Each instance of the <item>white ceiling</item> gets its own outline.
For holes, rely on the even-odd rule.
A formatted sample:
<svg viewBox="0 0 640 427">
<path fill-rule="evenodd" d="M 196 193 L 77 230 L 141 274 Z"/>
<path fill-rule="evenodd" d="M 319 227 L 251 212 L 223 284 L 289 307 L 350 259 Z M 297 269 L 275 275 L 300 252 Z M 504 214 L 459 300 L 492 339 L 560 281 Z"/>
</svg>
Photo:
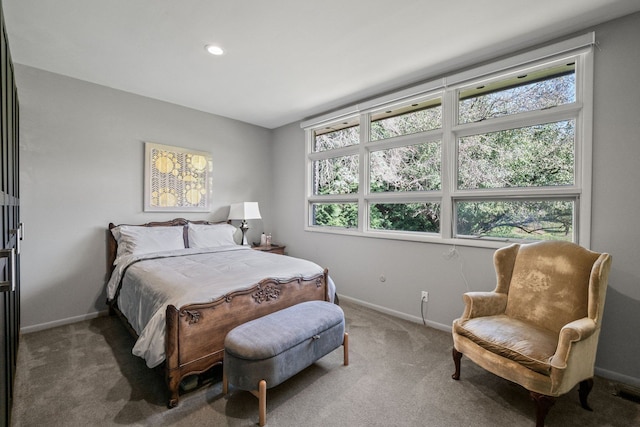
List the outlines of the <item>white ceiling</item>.
<svg viewBox="0 0 640 427">
<path fill-rule="evenodd" d="M 12 56 L 14 62 L 273 129 L 375 95 L 520 48 L 543 42 L 618 17 L 640 10 L 639 0 L 285 0 L 2 0 Z M 220 44 L 227 52 L 221 57 L 210 56 L 203 48 L 209 43 Z"/>
</svg>

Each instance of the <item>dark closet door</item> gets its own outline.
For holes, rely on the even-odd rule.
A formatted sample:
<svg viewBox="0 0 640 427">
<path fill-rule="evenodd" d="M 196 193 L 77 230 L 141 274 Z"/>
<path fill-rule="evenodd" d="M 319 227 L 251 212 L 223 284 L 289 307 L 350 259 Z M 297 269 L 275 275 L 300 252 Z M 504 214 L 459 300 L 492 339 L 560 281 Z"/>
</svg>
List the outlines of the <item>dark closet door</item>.
<svg viewBox="0 0 640 427">
<path fill-rule="evenodd" d="M 20 326 L 19 293 L 19 276 L 21 228 L 20 218 L 18 157 L 19 153 L 18 132 L 18 102 L 13 70 L 4 22 L 4 17 L 0 6 L 0 138 L 1 142 L 0 159 L 0 203 L 2 207 L 1 213 L 0 256 L 0 425 L 9 425 L 13 393 L 13 382 L 16 368 Z"/>
</svg>

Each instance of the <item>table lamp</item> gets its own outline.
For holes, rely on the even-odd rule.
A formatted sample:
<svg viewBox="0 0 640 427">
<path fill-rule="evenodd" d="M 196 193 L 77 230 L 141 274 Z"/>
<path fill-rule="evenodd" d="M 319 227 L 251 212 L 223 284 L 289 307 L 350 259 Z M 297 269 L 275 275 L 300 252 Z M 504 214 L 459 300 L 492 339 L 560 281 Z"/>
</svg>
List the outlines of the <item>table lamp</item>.
<svg viewBox="0 0 640 427">
<path fill-rule="evenodd" d="M 242 245 L 248 245 L 246 238 L 246 233 L 249 228 L 247 222 L 250 219 L 261 219 L 258 202 L 241 202 L 231 204 L 228 217 L 228 220 L 242 220 L 240 227 L 242 234 Z"/>
</svg>

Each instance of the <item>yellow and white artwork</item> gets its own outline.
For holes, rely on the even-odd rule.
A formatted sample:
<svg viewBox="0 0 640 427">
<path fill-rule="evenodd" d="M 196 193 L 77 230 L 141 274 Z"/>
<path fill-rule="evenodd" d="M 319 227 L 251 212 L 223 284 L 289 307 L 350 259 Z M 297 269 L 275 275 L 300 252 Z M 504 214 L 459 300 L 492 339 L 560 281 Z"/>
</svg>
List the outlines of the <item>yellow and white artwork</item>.
<svg viewBox="0 0 640 427">
<path fill-rule="evenodd" d="M 209 211 L 211 205 L 210 184 L 212 165 L 211 154 L 184 148 L 146 142 L 145 147 L 145 211 Z"/>
</svg>

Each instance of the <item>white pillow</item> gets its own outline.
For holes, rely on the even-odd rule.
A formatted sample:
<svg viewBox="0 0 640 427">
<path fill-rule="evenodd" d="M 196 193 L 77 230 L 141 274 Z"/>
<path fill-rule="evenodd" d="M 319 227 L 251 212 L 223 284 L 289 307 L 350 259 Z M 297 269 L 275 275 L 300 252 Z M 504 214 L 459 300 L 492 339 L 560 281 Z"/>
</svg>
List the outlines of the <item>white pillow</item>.
<svg viewBox="0 0 640 427">
<path fill-rule="evenodd" d="M 139 255 L 185 248 L 183 233 L 185 227 L 181 226 L 168 226 L 150 227 L 122 225 L 114 228 L 111 231 L 118 244 L 118 248 L 114 264 L 117 264 L 122 256 L 129 255 Z"/>
<path fill-rule="evenodd" d="M 230 245 L 237 245 L 234 239 L 234 235 L 237 229 L 232 224 L 198 224 L 188 223 L 188 244 L 189 248 L 209 248 Z"/>
</svg>

